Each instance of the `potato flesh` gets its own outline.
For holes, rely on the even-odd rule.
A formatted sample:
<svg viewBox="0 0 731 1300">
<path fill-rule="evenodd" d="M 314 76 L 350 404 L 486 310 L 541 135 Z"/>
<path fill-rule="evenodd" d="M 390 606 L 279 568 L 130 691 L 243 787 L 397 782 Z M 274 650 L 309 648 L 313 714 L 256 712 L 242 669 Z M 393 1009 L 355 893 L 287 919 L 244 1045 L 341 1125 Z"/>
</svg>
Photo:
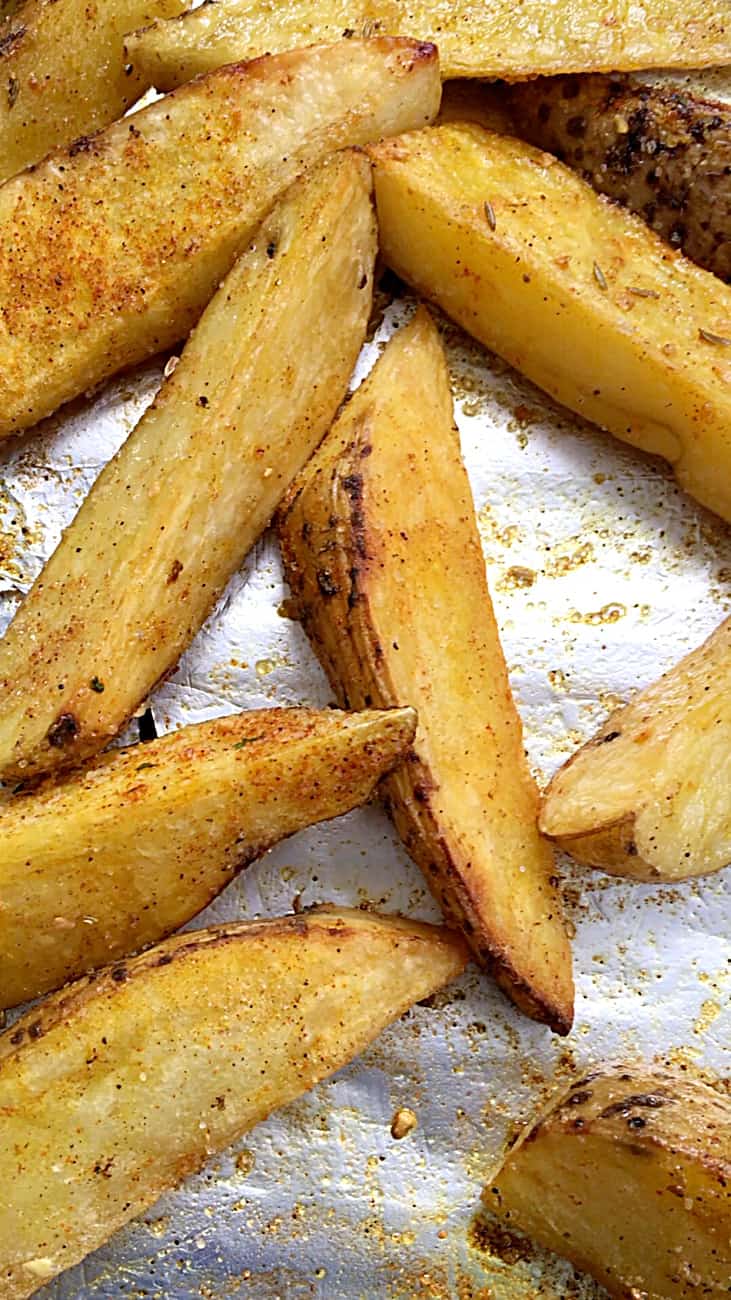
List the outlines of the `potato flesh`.
<svg viewBox="0 0 731 1300">
<path fill-rule="evenodd" d="M 610 717 L 599 733 L 557 773 L 546 792 L 540 818 L 542 829 L 579 860 L 620 875 L 655 881 L 680 880 L 715 871 L 731 863 L 731 619 L 727 619 L 704 644 Z"/>
<path fill-rule="evenodd" d="M 4 24 L 0 40 L 0 83 L 5 91 L 0 98 L 0 182 L 43 158 L 49 151 L 91 131 L 97 130 L 121 116 L 146 88 L 143 78 L 124 58 L 123 37 L 130 28 L 160 18 L 169 19 L 184 10 L 184 0 L 116 0 L 112 3 L 89 5 L 86 0 L 25 0 L 16 16 Z"/>
<path fill-rule="evenodd" d="M 370 309 L 376 241 L 369 163 L 360 153 L 339 154 L 296 184 L 266 221 L 206 311 L 174 371 L 124 446 L 102 473 L 0 643 L 0 777 L 20 777 L 72 765 L 103 747 L 180 655 L 202 623 L 219 593 L 266 525 L 283 492 L 321 438 L 342 399 L 365 334 Z"/>
<path fill-rule="evenodd" d="M 189 331 L 276 197 L 305 169 L 340 147 L 360 144 L 429 121 L 437 112 L 440 90 L 437 55 L 432 47 L 383 39 L 293 52 L 245 66 L 225 68 L 62 152 L 0 188 L 0 275 L 4 288 L 0 328 L 0 436 L 26 428 L 114 372 L 173 345 Z"/>
<path fill-rule="evenodd" d="M 11 1006 L 37 996 L 96 967 L 162 939 L 199 912 L 238 872 L 279 840 L 316 822 L 335 817 L 366 801 L 379 777 L 393 766 L 414 736 L 415 718 L 411 709 L 349 715 L 296 708 L 248 712 L 185 728 L 158 741 L 106 756 L 60 782 L 49 782 L 30 794 L 15 797 L 0 813 L 0 898 L 0 1006 Z"/>
<path fill-rule="evenodd" d="M 680 484 L 705 505 L 731 520 L 731 336 L 731 288 L 672 251 L 636 217 L 606 202 L 561 163 L 518 141 L 495 135 L 476 126 L 450 124 L 406 136 L 373 148 L 381 250 L 389 266 L 426 296 L 433 299 L 464 328 L 564 404 L 628 442 L 669 459 Z M 495 229 L 485 214 L 488 200 Z"/>
<path fill-rule="evenodd" d="M 700 67 L 731 62 L 728 9 L 723 0 L 687 0 L 654 0 L 639 21 L 628 0 L 570 0 L 549 7 L 541 0 L 525 0 L 518 6 L 506 0 L 487 5 L 481 0 L 456 3 L 452 0 L 369 0 L 357 5 L 350 0 L 290 0 L 287 5 L 276 5 L 270 0 L 223 0 L 168 22 L 159 22 L 127 39 L 127 57 L 148 82 L 165 90 L 221 64 L 322 41 L 338 40 L 345 32 L 400 34 L 433 41 L 438 45 L 444 77 L 529 78 L 542 73 L 626 70 L 651 67 Z"/>
<path fill-rule="evenodd" d="M 566 1032 L 572 1019 L 571 958 L 553 875 L 553 857 L 536 830 L 537 795 L 525 763 L 520 722 L 512 697 L 489 595 L 469 487 L 453 425 L 451 394 L 443 351 L 428 314 L 424 313 L 390 342 L 373 373 L 347 405 L 326 440 L 295 485 L 280 530 L 286 571 L 302 620 L 345 707 L 412 703 L 419 719 L 412 755 L 385 783 L 387 800 L 402 838 L 448 913 L 462 925 L 477 955 L 524 1010 Z"/>
<path fill-rule="evenodd" d="M 727 1098 L 681 1075 L 643 1074 L 620 1068 L 579 1081 L 509 1154 L 500 1173 L 483 1197 L 497 1217 L 588 1271 L 615 1297 L 642 1296 L 649 1300 L 673 1300 L 726 1295 L 731 1271 L 731 1107 Z"/>
<path fill-rule="evenodd" d="M 0 1275 L 4 1300 L 19 1300 L 97 1247 L 118 1228 L 249 1128 L 357 1055 L 390 1021 L 461 972 L 466 958 L 460 939 L 438 928 L 361 912 L 324 912 L 181 935 L 127 963 L 66 989 L 29 1014 L 0 1039 Z"/>
</svg>

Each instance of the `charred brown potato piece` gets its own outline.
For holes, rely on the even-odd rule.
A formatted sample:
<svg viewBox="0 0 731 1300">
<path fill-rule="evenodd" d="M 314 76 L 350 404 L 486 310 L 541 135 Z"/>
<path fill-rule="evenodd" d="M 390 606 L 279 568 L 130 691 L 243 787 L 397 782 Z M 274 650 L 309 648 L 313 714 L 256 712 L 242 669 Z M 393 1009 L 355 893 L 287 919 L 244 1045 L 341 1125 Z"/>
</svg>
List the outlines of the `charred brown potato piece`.
<svg viewBox="0 0 731 1300">
<path fill-rule="evenodd" d="M 728 282 L 731 278 L 731 105 L 672 87 L 612 76 L 585 76 L 541 79 L 507 90 L 508 102 L 514 117 L 515 133 L 550 151 L 584 175 L 596 189 L 638 213 L 661 235 L 690 258 Z"/>
</svg>

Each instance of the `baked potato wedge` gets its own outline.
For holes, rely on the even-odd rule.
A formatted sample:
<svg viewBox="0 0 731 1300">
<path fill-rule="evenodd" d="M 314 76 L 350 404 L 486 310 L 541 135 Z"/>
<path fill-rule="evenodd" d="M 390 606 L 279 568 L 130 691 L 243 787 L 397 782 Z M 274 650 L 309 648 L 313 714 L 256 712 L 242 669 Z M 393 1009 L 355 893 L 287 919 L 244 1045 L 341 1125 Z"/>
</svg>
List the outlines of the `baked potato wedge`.
<svg viewBox="0 0 731 1300">
<path fill-rule="evenodd" d="M 565 1034 L 571 1026 L 573 992 L 570 949 L 563 922 L 552 853 L 536 830 L 537 794 L 525 761 L 520 720 L 512 696 L 488 590 L 470 490 L 453 421 L 451 392 L 443 349 L 428 313 L 424 310 L 388 344 L 374 370 L 345 407 L 322 446 L 294 484 L 281 513 L 279 533 L 295 607 L 340 701 L 346 707 L 413 705 L 419 713 L 413 751 L 384 783 L 385 800 L 402 838 L 448 916 L 462 927 L 476 956 L 524 1011 Z"/>
<path fill-rule="evenodd" d="M 464 328 L 565 405 L 633 445 L 668 459 L 681 486 L 705 505 L 731 521 L 731 289 L 669 247 L 637 217 L 606 201 L 567 167 L 529 145 L 470 125 L 446 124 L 373 147 L 381 251 L 389 266 L 426 296 L 433 299 Z"/>
<path fill-rule="evenodd" d="M 175 19 L 159 21 L 127 38 L 126 54 L 136 73 L 161 89 L 168 89 L 222 64 L 319 42 L 375 33 L 416 37 L 437 43 L 444 77 L 530 78 L 540 74 L 660 67 L 702 67 L 731 62 L 728 9 L 725 0 L 651 0 L 639 20 L 626 1 L 620 4 L 606 0 L 569 0 L 548 7 L 543 0 L 496 0 L 489 5 L 480 0 L 412 0 L 406 4 L 399 0 L 290 0 L 285 6 L 266 0 L 216 0 Z"/>
<path fill-rule="evenodd" d="M 205 619 L 222 588 L 266 526 L 282 494 L 320 440 L 342 400 L 366 331 L 371 301 L 376 242 L 369 161 L 360 152 L 348 151 L 335 155 L 295 184 L 262 225 L 206 310 L 174 370 L 120 451 L 103 471 L 0 642 L 0 777 L 17 779 L 73 765 L 103 748 L 176 661 Z"/>
<path fill-rule="evenodd" d="M 440 86 L 436 49 L 422 44 L 385 38 L 293 52 L 218 71 L 89 138 L 83 138 L 0 188 L 0 281 L 4 287 L 0 323 L 0 436 L 23 430 L 106 377 L 176 343 L 187 334 L 274 200 L 305 169 L 340 147 L 359 144 L 427 122 L 438 110 Z"/>
<path fill-rule="evenodd" d="M 251 711 L 184 728 L 157 741 L 104 755 L 62 781 L 50 780 L 31 793 L 16 795 L 0 812 L 0 1006 L 14 1006 L 97 967 L 164 938 L 204 908 L 238 872 L 281 839 L 309 825 L 344 813 L 368 799 L 379 777 L 395 765 L 414 737 L 415 715 L 407 709 L 355 714 L 299 709 Z"/>
<path fill-rule="evenodd" d="M 49 151 L 118 119 L 135 101 L 145 88 L 142 78 L 124 57 L 123 40 L 130 27 L 182 13 L 185 0 L 116 0 L 112 3 L 89 5 L 86 0 L 26 0 L 11 17 L 3 13 L 0 44 L 0 182 L 43 158 Z"/>
<path fill-rule="evenodd" d="M 679 1073 L 619 1066 L 594 1071 L 572 1085 L 519 1140 L 484 1197 L 489 1209 L 503 1221 L 592 1274 L 613 1297 L 675 1300 L 726 1295 L 731 1277 L 731 1103 L 727 1097 Z"/>
<path fill-rule="evenodd" d="M 593 76 L 544 78 L 508 88 L 507 99 L 515 121 L 515 133 L 550 151 L 585 176 L 595 189 L 643 216 L 650 226 L 692 260 L 726 281 L 731 281 L 731 104 L 699 95 L 672 83 L 644 82 L 633 77 Z"/>
<path fill-rule="evenodd" d="M 569 760 L 551 781 L 541 807 L 540 827 L 578 861 L 600 867 L 609 873 L 659 883 L 682 880 L 716 871 L 731 863 L 731 617 L 700 646 L 626 705 L 614 712 L 598 733 Z"/>
<path fill-rule="evenodd" d="M 96 1248 L 116 1230 L 251 1127 L 353 1058 L 391 1021 L 460 973 L 467 957 L 461 939 L 449 931 L 392 917 L 330 909 L 281 919 L 228 925 L 178 936 L 128 962 L 67 987 L 27 1014 L 0 1038 L 0 1272 L 3 1300 L 20 1300 Z"/>
</svg>

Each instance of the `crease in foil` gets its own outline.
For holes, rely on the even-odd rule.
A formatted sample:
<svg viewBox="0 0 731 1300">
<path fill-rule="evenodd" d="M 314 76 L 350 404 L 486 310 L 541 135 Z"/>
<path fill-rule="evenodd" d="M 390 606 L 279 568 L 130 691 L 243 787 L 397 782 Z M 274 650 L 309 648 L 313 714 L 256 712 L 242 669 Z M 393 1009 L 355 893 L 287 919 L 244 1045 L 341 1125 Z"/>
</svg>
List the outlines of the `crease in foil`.
<svg viewBox="0 0 731 1300">
<path fill-rule="evenodd" d="M 669 1061 L 720 1082 L 731 1077 L 731 870 L 672 889 L 634 885 L 562 861 L 566 907 L 575 936 L 576 1028 L 566 1041 L 518 1015 L 487 978 L 470 969 L 460 981 L 389 1028 L 361 1058 L 259 1127 L 77 1267 L 38 1293 L 46 1300 L 114 1300 L 135 1296 L 214 1300 L 226 1297 L 495 1297 L 599 1297 L 601 1290 L 541 1252 L 505 1260 L 476 1249 L 471 1222 L 510 1128 L 529 1118 L 553 1086 L 605 1057 Z M 615 706 L 697 644 L 728 612 L 731 601 L 731 532 L 680 492 L 665 468 L 554 406 L 531 385 L 443 321 L 463 450 L 469 471 L 494 602 L 532 764 L 543 781 Z M 159 732 L 240 708 L 331 703 L 331 692 L 298 624 L 288 619 L 278 549 L 269 534 L 255 547 L 174 673 L 150 700 Z M 119 380 L 3 450 L 0 501 L 0 629 L 4 627 L 101 467 L 127 435 L 160 382 L 161 363 Z M 289 838 L 242 874 L 192 925 L 290 911 L 296 895 L 303 905 L 328 900 L 437 919 L 437 909 L 378 805 Z M 405 298 L 388 307 L 358 366 L 358 381 L 414 304 Z M 400 1105 L 414 1109 L 419 1127 L 401 1142 L 390 1137 L 391 1116 Z"/>
</svg>

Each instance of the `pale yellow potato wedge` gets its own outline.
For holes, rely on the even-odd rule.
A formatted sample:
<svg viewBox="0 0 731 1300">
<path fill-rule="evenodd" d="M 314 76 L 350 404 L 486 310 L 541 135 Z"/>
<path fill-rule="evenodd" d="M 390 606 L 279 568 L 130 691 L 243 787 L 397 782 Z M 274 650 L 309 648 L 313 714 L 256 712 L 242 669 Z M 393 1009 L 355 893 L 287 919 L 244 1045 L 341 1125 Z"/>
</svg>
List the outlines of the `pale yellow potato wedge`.
<svg viewBox="0 0 731 1300">
<path fill-rule="evenodd" d="M 314 823 L 340 815 L 366 801 L 378 779 L 402 757 L 415 733 L 415 714 L 408 709 L 352 714 L 301 709 L 252 711 L 185 728 L 162 739 L 105 755 L 61 781 L 50 780 L 31 793 L 18 795 L 0 810 L 0 1006 L 8 1007 L 29 1000 L 99 966 L 162 939 L 203 909 L 242 869 L 283 838 Z"/>
<path fill-rule="evenodd" d="M 184 337 L 279 194 L 305 169 L 332 151 L 426 123 L 438 110 L 440 86 L 436 49 L 415 42 L 384 39 L 308 49 L 223 69 L 50 158 L 0 188 L 0 275 L 4 299 L 0 316 L 0 436 L 24 429 L 122 367 L 138 362 Z"/>
<path fill-rule="evenodd" d="M 381 252 L 390 266 L 488 347 L 498 353 L 555 398 L 631 444 L 668 459 L 680 484 L 701 502 L 731 521 L 731 288 L 669 248 L 642 220 L 605 200 L 567 167 L 531 146 L 472 125 L 446 124 L 373 147 Z"/>
<path fill-rule="evenodd" d="M 710 638 L 624 707 L 615 711 L 594 738 L 581 748 L 554 777 L 543 799 L 540 827 L 576 859 L 617 875 L 653 882 L 677 881 L 717 871 L 731 863 L 731 619 L 727 619 Z"/>
<path fill-rule="evenodd" d="M 184 10 L 184 0 L 115 0 L 111 3 L 88 4 L 88 0 L 26 0 L 0 25 L 0 182 L 38 161 L 53 149 L 71 142 L 76 137 L 105 126 L 123 114 L 145 89 L 144 79 L 124 57 L 124 35 L 132 25 L 141 25 L 159 18 L 168 19 Z"/>
<path fill-rule="evenodd" d="M 521 1138 L 509 1152 L 502 1169 L 483 1195 L 487 1205 L 499 1218 L 593 1275 L 614 1298 L 653 1300 L 685 1300 L 726 1296 L 731 1276 L 731 1103 L 727 1097 L 682 1074 L 620 1065 L 599 1070 L 574 1083 Z"/>
<path fill-rule="evenodd" d="M 176 19 L 157 22 L 127 38 L 126 54 L 136 73 L 161 89 L 170 88 L 221 64 L 349 35 L 396 34 L 434 41 L 439 47 L 443 77 L 528 78 L 541 74 L 580 71 L 608 71 L 653 67 L 700 67 L 731 62 L 731 21 L 726 0 L 651 0 L 639 19 L 629 0 L 569 0 L 549 5 L 543 0 L 494 0 L 490 5 L 483 0 L 362 0 L 289 0 L 285 5 L 266 0 L 216 0 Z"/>
<path fill-rule="evenodd" d="M 236 924 L 180 935 L 130 961 L 59 991 L 0 1037 L 0 1282 L 3 1300 L 21 1300 L 96 1248 L 120 1227 L 262 1119 L 352 1059 L 391 1021 L 460 973 L 467 955 L 460 937 L 445 930 L 392 917 L 329 909 L 282 919 Z"/>
<path fill-rule="evenodd" d="M 102 473 L 0 643 L 0 777 L 18 778 L 67 767 L 100 750 L 177 660 L 206 617 L 221 590 L 267 524 L 285 489 L 323 436 L 342 399 L 366 331 L 371 301 L 376 241 L 370 167 L 362 152 L 339 153 L 295 184 L 265 222 L 208 307 L 173 372 L 123 447 Z"/>
<path fill-rule="evenodd" d="M 521 724 L 513 699 L 488 589 L 468 479 L 461 459 L 445 357 L 429 313 L 422 309 L 412 323 L 391 340 L 374 370 L 342 412 L 326 440 L 290 490 L 279 527 L 287 577 L 303 624 L 344 707 L 414 705 L 420 721 L 411 754 L 384 783 L 385 799 L 404 842 L 445 910 L 463 928 L 476 956 L 524 1011 L 564 1034 L 571 1027 L 573 1004 L 571 953 L 563 922 L 552 853 L 536 830 L 537 794 L 525 762 Z"/>
</svg>

